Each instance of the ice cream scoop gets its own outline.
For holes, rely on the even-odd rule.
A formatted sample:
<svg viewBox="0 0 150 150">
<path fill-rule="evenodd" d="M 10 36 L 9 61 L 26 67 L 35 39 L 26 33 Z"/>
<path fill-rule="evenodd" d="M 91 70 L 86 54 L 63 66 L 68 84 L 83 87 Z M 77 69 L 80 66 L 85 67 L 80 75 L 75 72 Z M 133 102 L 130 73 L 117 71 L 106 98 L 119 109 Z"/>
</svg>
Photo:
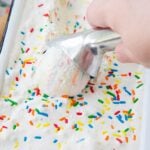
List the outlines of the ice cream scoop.
<svg viewBox="0 0 150 150">
<path fill-rule="evenodd" d="M 85 72 L 91 76 L 96 77 L 98 71 L 100 67 L 103 56 L 106 52 L 113 51 L 116 46 L 121 40 L 120 35 L 109 30 L 91 30 L 87 31 L 79 33 L 61 38 L 55 40 L 50 42 L 49 45 L 50 46 L 55 44 L 56 46 L 61 48 L 69 57 L 80 69 L 81 71 Z"/>
<path fill-rule="evenodd" d="M 112 31 L 106 30 L 98 31 L 100 30 L 91 30 L 67 36 L 64 36 L 54 40 L 47 43 L 47 50 L 37 62 L 37 69 L 33 77 L 34 81 L 39 84 L 38 85 L 44 92 L 49 93 L 54 96 L 58 96 L 65 95 L 74 96 L 82 91 L 88 82 L 90 77 L 96 77 L 100 67 L 102 60 L 103 56 L 106 52 L 114 50 L 116 44 L 120 42 L 120 36 Z"/>
</svg>

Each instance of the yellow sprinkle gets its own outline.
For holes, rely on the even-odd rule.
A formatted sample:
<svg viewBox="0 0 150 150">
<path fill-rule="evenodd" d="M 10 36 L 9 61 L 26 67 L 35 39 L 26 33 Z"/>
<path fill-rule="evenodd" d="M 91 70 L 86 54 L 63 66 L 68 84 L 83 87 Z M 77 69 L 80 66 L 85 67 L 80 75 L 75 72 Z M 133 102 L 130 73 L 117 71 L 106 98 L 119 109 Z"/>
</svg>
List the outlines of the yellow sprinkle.
<svg viewBox="0 0 150 150">
<path fill-rule="evenodd" d="M 34 62 L 35 60 L 35 58 L 31 57 L 26 59 L 25 58 L 24 62 Z"/>
<path fill-rule="evenodd" d="M 37 51 L 39 49 L 36 47 L 31 48 L 35 51 Z"/>
<path fill-rule="evenodd" d="M 81 121 L 77 121 L 77 124 L 80 126 L 84 126 L 83 122 Z"/>
<path fill-rule="evenodd" d="M 121 82 L 121 80 L 117 79 L 115 80 L 115 84 L 120 84 Z"/>
<path fill-rule="evenodd" d="M 115 133 L 111 134 L 115 137 L 121 137 L 119 134 Z"/>
<path fill-rule="evenodd" d="M 42 127 L 49 127 L 50 125 L 50 123 L 46 123 L 42 125 L 44 126 Z"/>
<path fill-rule="evenodd" d="M 41 126 L 41 123 L 39 123 L 35 126 L 38 128 L 42 127 Z"/>
<path fill-rule="evenodd" d="M 107 98 L 104 99 L 104 100 L 106 104 L 110 104 L 111 102 L 111 100 Z"/>
<path fill-rule="evenodd" d="M 92 119 L 89 119 L 88 122 L 88 124 L 91 124 L 93 122 Z"/>
<path fill-rule="evenodd" d="M 102 131 L 102 134 L 104 135 L 109 132 L 107 131 Z"/>
<path fill-rule="evenodd" d="M 135 128 L 134 127 L 130 127 L 131 131 L 135 131 Z"/>
<path fill-rule="evenodd" d="M 37 39 L 39 40 L 43 40 L 46 39 L 42 36 L 37 36 Z"/>
<path fill-rule="evenodd" d="M 14 147 L 15 149 L 19 147 L 19 143 L 18 140 L 17 140 L 14 145 Z"/>
<path fill-rule="evenodd" d="M 58 150 L 62 150 L 62 144 L 60 143 L 58 143 Z"/>
</svg>

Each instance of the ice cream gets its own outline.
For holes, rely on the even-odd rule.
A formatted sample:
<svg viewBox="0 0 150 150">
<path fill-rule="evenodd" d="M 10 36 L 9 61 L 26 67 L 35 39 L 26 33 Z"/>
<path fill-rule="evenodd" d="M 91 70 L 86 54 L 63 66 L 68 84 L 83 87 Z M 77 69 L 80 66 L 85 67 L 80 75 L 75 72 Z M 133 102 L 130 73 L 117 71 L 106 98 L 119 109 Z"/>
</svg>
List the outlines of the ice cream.
<svg viewBox="0 0 150 150">
<path fill-rule="evenodd" d="M 63 51 L 56 49 L 48 49 L 46 45 L 46 41 L 64 35 L 85 30 L 89 28 L 85 18 L 86 9 L 90 1 L 86 0 L 54 0 L 26 0 L 25 5 L 20 22 L 20 26 L 15 37 L 15 43 L 12 47 L 12 53 L 9 57 L 3 82 L 0 98 L 0 149 L 5 150 L 11 149 L 26 150 L 42 149 L 47 150 L 79 150 L 83 149 L 92 150 L 130 150 L 139 148 L 142 117 L 143 77 L 143 67 L 133 64 L 122 64 L 117 61 L 113 53 L 106 54 L 103 60 L 102 66 L 97 79 L 90 78 L 84 90 L 73 97 L 64 94 L 56 97 L 52 95 L 50 90 L 51 86 L 55 84 L 55 77 L 62 77 L 62 83 L 64 78 L 70 78 L 71 83 L 75 74 L 76 80 L 81 82 L 81 87 L 85 82 L 80 74 L 76 74 L 78 71 L 74 69 L 70 61 L 65 57 L 60 60 Z M 70 72 L 72 76 L 68 77 L 67 70 L 64 70 L 67 62 L 69 65 Z M 63 67 L 55 67 L 56 63 L 61 66 Z M 63 62 L 64 66 L 60 63 Z"/>
</svg>

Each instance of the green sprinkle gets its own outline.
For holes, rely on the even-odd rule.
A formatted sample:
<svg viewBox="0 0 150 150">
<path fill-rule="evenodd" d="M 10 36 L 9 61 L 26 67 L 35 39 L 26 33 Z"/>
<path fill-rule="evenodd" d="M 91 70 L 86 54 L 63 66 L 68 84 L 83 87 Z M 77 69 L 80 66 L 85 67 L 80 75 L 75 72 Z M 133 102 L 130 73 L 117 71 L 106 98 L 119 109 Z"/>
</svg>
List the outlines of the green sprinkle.
<svg viewBox="0 0 150 150">
<path fill-rule="evenodd" d="M 133 103 L 135 103 L 140 99 L 138 98 L 137 98 L 133 100 Z"/>
<path fill-rule="evenodd" d="M 5 102 L 10 102 L 11 104 L 11 106 L 18 105 L 18 103 L 10 99 L 5 99 Z"/>
<path fill-rule="evenodd" d="M 50 97 L 46 94 L 43 94 L 44 99 L 45 98 L 46 98 Z"/>
<path fill-rule="evenodd" d="M 75 107 L 79 105 L 79 102 L 76 102 L 73 106 Z"/>
<path fill-rule="evenodd" d="M 141 78 L 137 75 L 135 75 L 135 78 L 139 79 Z"/>
<path fill-rule="evenodd" d="M 131 114 L 132 110 L 131 108 L 128 112 L 128 114 Z"/>
<path fill-rule="evenodd" d="M 96 118 L 96 116 L 94 115 L 89 115 L 88 118 Z"/>
<path fill-rule="evenodd" d="M 78 128 L 74 129 L 77 131 L 80 129 Z"/>
<path fill-rule="evenodd" d="M 21 47 L 21 52 L 24 53 L 24 49 L 22 48 Z"/>
<path fill-rule="evenodd" d="M 102 104 L 104 103 L 104 101 L 100 99 L 98 99 L 98 102 Z"/>
<path fill-rule="evenodd" d="M 13 125 L 13 129 L 15 130 L 17 126 L 15 125 Z"/>
<path fill-rule="evenodd" d="M 111 96 L 116 97 L 115 94 L 109 91 L 107 91 L 107 95 L 108 94 Z"/>
<path fill-rule="evenodd" d="M 33 91 L 29 90 L 28 89 L 28 93 L 31 93 Z"/>
<path fill-rule="evenodd" d="M 83 95 L 81 94 L 76 95 L 79 97 L 83 97 Z"/>
<path fill-rule="evenodd" d="M 129 130 L 129 128 L 127 128 L 123 131 L 126 132 L 130 131 Z"/>
<path fill-rule="evenodd" d="M 43 30 L 43 28 L 40 28 L 40 32 L 44 31 Z"/>
<path fill-rule="evenodd" d="M 39 109 L 36 108 L 35 111 L 38 113 L 40 113 Z"/>
<path fill-rule="evenodd" d="M 142 83 L 140 84 L 135 88 L 139 88 L 145 84 Z"/>
</svg>

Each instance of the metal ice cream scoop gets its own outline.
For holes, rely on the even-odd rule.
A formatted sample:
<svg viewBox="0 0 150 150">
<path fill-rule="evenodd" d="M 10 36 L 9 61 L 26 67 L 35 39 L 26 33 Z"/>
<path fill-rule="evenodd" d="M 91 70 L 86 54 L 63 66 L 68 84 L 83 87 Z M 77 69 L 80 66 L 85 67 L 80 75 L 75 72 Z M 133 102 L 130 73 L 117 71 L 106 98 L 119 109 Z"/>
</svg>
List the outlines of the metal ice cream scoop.
<svg viewBox="0 0 150 150">
<path fill-rule="evenodd" d="M 121 40 L 120 35 L 109 30 L 90 30 L 75 34 L 67 36 L 66 36 L 62 38 L 55 39 L 55 40 L 48 43 L 48 47 L 49 46 L 55 45 L 56 46 L 65 52 L 70 58 L 82 71 L 87 73 L 91 76 L 96 77 L 100 67 L 103 56 L 106 52 L 113 51 L 116 46 Z"/>
</svg>

